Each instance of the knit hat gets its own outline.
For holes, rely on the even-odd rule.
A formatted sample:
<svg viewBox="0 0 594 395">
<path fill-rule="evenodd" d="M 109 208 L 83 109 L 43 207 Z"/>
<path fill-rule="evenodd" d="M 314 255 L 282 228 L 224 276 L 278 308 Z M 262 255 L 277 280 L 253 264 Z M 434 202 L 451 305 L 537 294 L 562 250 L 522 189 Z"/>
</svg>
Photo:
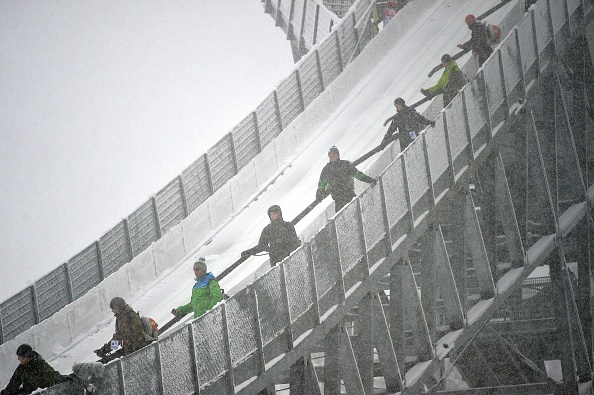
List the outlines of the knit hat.
<svg viewBox="0 0 594 395">
<path fill-rule="evenodd" d="M 207 272 L 207 266 L 204 257 L 200 257 L 193 265 L 193 268 L 194 270 L 200 268 L 206 272 Z"/>
<path fill-rule="evenodd" d="M 333 146 L 329 148 L 328 153 L 328 154 L 333 153 L 338 154 L 336 155 L 340 155 L 338 148 L 335 146 Z"/>
<path fill-rule="evenodd" d="M 444 62 L 448 63 L 453 61 L 452 57 L 448 54 L 444 54 L 441 58 L 441 61 Z"/>
<path fill-rule="evenodd" d="M 27 344 L 23 344 L 18 347 L 16 352 L 17 356 L 22 357 L 30 358 L 32 356 L 33 352 L 33 350 L 31 346 Z"/>
<path fill-rule="evenodd" d="M 399 97 L 400 98 L 396 98 L 394 102 L 394 105 L 405 105 L 405 100 Z"/>
<path fill-rule="evenodd" d="M 465 20 L 466 24 L 470 24 L 474 23 L 476 19 L 474 15 L 470 14 L 468 14 L 465 18 Z"/>
<path fill-rule="evenodd" d="M 125 307 L 126 305 L 126 303 L 123 298 L 119 297 L 115 297 L 111 300 L 110 304 L 110 308 L 113 309 L 121 309 Z"/>
</svg>

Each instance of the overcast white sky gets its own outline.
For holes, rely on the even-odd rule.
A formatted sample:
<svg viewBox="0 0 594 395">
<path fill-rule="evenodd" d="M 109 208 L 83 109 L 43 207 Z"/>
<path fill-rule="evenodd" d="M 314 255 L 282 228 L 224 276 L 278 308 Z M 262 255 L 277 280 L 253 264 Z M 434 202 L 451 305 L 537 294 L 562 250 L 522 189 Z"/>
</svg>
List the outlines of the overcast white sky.
<svg viewBox="0 0 594 395">
<path fill-rule="evenodd" d="M 0 5 L 0 268 L 0 303 L 66 261 L 100 237 L 174 178 L 256 107 L 293 69 L 290 44 L 258 0 L 238 2 L 212 0 L 163 2 L 149 0 L 124 2 L 111 0 L 59 1 L 1 0 Z"/>
</svg>

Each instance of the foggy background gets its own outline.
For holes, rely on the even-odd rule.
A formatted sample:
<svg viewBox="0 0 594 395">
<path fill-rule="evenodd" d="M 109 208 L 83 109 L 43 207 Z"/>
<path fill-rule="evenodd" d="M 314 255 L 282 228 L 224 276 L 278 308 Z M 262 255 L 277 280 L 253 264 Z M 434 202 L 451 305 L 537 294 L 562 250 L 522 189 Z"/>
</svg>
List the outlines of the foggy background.
<svg viewBox="0 0 594 395">
<path fill-rule="evenodd" d="M 142 204 L 174 178 L 252 111 L 294 69 L 290 44 L 259 1 L 236 2 L 216 0 L 185 2 L 89 0 L 84 2 L 3 0 L 0 4 L 0 260 L 0 303 L 83 250 Z"/>
</svg>

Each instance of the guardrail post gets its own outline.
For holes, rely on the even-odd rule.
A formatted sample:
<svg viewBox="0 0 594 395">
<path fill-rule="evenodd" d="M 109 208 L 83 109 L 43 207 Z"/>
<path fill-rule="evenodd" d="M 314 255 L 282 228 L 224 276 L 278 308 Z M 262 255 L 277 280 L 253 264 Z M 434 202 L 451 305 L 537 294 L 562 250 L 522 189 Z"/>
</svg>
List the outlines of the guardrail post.
<svg viewBox="0 0 594 395">
<path fill-rule="evenodd" d="M 195 394 L 200 395 L 200 380 L 198 374 L 197 368 L 196 351 L 194 337 L 194 325 L 188 325 L 188 334 L 189 338 L 188 340 L 190 351 L 190 361 L 192 372 L 193 377 Z"/>
<path fill-rule="evenodd" d="M 230 134 L 229 132 L 228 136 L 230 144 L 231 153 L 232 157 L 234 172 L 235 175 L 238 174 L 239 170 L 237 158 L 236 151 L 235 143 L 231 132 Z"/>
<path fill-rule="evenodd" d="M 302 86 L 300 74 L 299 70 L 297 68 L 296 73 L 296 78 L 298 94 L 298 99 L 300 103 L 301 111 L 302 113 L 305 109 L 305 103 Z"/>
<path fill-rule="evenodd" d="M 273 100 L 275 109 L 275 113 L 279 124 L 280 126 L 280 131 L 284 130 L 284 129 L 286 125 L 283 125 L 282 117 L 281 115 L 280 108 L 277 91 L 275 90 L 273 93 Z"/>
</svg>

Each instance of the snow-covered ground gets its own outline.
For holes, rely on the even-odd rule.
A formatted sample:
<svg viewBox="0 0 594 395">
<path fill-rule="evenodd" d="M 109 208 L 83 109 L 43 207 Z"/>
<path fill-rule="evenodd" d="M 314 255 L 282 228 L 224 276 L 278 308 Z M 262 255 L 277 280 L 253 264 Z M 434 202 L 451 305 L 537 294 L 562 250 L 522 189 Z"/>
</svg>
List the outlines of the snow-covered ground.
<svg viewBox="0 0 594 395">
<path fill-rule="evenodd" d="M 342 159 L 355 159 L 379 143 L 385 131 L 382 122 L 394 113 L 393 100 L 402 96 L 409 104 L 423 98 L 418 89 L 436 84 L 440 73 L 429 79 L 426 74 L 440 61 L 441 54 L 457 52 L 456 44 L 466 41 L 470 34 L 464 23 L 464 16 L 469 13 L 479 15 L 499 1 L 493 0 L 479 2 L 471 0 L 439 0 L 426 14 L 426 19 L 416 21 L 401 40 L 348 94 L 338 109 L 316 126 L 311 138 L 298 142 L 297 154 L 284 159 L 287 166 L 283 173 L 252 202 L 215 233 L 208 244 L 197 246 L 193 252 L 153 282 L 146 285 L 127 301 L 133 308 L 163 324 L 171 318 L 170 310 L 189 301 L 193 281 L 192 262 L 196 257 L 205 256 L 211 272 L 216 275 L 236 260 L 242 251 L 256 244 L 262 228 L 269 222 L 265 211 L 272 204 L 281 205 L 285 219 L 290 220 L 314 199 L 318 177 L 327 160 L 327 149 L 334 144 L 340 149 Z M 79 334 L 78 340 L 63 349 L 55 349 L 52 355 L 44 355 L 49 362 L 63 373 L 69 372 L 74 362 L 97 360 L 92 351 L 108 340 L 113 332 L 114 320 L 108 314 L 97 318 L 97 324 L 91 331 Z M 222 287 L 231 290 L 265 261 L 267 257 L 251 257 L 237 270 L 222 281 Z M 16 367 L 16 359 L 2 362 L 1 381 Z M 357 167 L 373 177 L 380 175 L 375 170 L 371 173 L 373 158 Z M 304 229 L 315 216 L 314 212 L 297 225 L 298 232 Z M 496 24 L 503 10 L 488 19 Z M 368 185 L 357 182 L 358 191 L 363 190 Z M 332 204 L 327 198 L 321 205 Z"/>
</svg>

